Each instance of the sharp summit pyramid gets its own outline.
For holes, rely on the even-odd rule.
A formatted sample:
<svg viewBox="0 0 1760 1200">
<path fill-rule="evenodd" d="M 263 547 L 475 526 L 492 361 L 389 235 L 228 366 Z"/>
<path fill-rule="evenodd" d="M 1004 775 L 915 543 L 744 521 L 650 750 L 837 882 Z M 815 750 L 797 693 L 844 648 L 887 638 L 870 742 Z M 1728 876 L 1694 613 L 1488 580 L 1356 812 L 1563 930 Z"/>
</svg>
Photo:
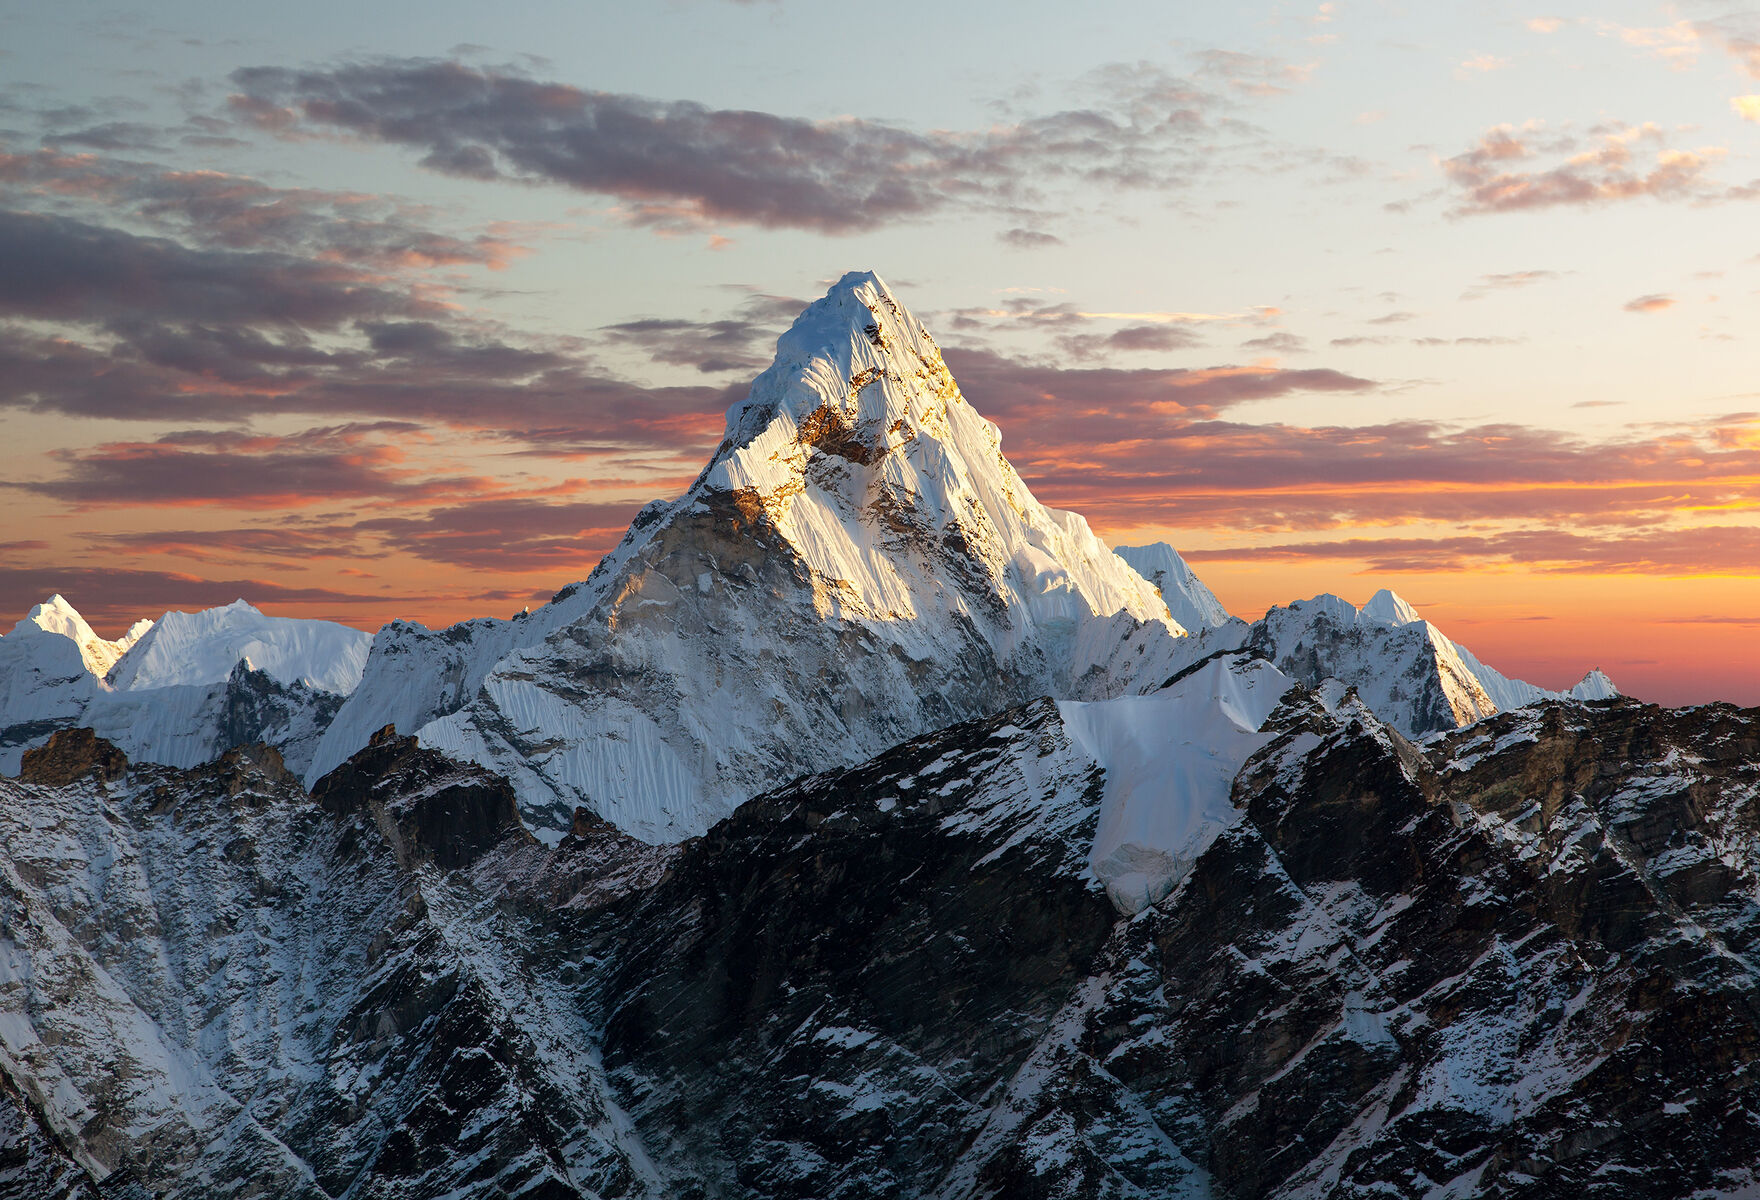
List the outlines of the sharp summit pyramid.
<svg viewBox="0 0 1760 1200">
<path fill-rule="evenodd" d="M 324 738 L 308 778 L 317 779 L 389 723 L 452 756 L 486 765 L 513 780 L 527 821 L 560 837 L 580 805 L 650 841 L 672 841 L 700 833 L 748 795 L 796 775 L 861 760 L 903 740 L 1042 695 L 1095 699 L 1161 683 L 1187 646 L 1160 593 L 1098 539 L 1081 516 L 1040 505 L 1002 453 L 1000 432 L 965 400 L 932 338 L 874 273 L 846 274 L 779 339 L 775 362 L 728 413 L 724 438 L 693 486 L 675 502 L 649 504 L 592 576 L 539 611 L 508 622 L 478 619 L 439 633 L 401 622 L 379 632 L 362 682 Z"/>
</svg>

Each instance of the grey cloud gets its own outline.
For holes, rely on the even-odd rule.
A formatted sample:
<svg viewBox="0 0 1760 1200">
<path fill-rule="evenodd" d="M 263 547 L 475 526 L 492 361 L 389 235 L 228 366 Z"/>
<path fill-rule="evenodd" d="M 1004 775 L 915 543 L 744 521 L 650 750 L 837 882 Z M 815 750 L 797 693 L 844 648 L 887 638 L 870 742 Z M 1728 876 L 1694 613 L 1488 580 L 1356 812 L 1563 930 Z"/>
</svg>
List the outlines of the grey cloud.
<svg viewBox="0 0 1760 1200">
<path fill-rule="evenodd" d="M 546 182 L 622 199 L 630 221 L 665 226 L 717 220 L 843 234 L 960 205 L 988 207 L 1036 202 L 1044 183 L 1061 177 L 1124 186 L 1165 186 L 1176 179 L 1170 154 L 1203 128 L 1190 94 L 1142 84 L 1119 99 L 1126 111 L 1096 108 L 1068 110 L 982 130 L 926 133 L 862 117 L 814 120 L 589 90 L 538 80 L 507 68 L 490 69 L 445 60 L 381 59 L 312 70 L 256 67 L 233 73 L 235 117 L 279 135 L 340 134 L 418 149 L 429 169 L 470 178 Z"/>
</svg>

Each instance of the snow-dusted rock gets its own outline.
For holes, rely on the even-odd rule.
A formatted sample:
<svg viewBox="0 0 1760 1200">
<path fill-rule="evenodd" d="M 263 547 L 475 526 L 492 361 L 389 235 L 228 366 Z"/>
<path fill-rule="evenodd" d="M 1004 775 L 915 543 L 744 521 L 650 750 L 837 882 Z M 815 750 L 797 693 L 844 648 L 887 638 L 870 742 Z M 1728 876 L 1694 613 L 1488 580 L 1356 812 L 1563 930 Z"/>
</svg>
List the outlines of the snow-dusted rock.
<svg viewBox="0 0 1760 1200">
<path fill-rule="evenodd" d="M 1247 642 L 1294 678 L 1319 691 L 1328 700 L 1352 686 L 1374 714 L 1410 738 L 1463 726 L 1498 712 L 1550 700 L 1610 698 L 1619 694 L 1605 674 L 1595 670 L 1570 692 L 1560 693 L 1502 675 L 1419 616 L 1414 607 L 1390 590 L 1382 589 L 1360 610 L 1338 596 L 1328 594 L 1272 609 L 1253 626 Z"/>
</svg>

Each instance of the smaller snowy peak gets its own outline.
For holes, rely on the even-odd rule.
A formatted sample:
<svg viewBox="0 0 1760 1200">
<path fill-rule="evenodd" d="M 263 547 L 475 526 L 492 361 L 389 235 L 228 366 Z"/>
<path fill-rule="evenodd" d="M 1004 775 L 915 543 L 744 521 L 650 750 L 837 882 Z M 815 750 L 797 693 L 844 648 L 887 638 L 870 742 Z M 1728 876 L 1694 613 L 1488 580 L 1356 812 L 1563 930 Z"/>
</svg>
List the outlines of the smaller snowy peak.
<svg viewBox="0 0 1760 1200">
<path fill-rule="evenodd" d="M 145 631 L 109 671 L 108 682 L 113 689 L 134 691 L 182 685 L 206 685 L 225 681 L 242 659 L 282 684 L 302 683 L 309 687 L 339 695 L 349 695 L 360 681 L 372 639 L 369 634 L 334 622 L 268 616 L 241 599 L 229 605 L 193 613 L 169 612 Z"/>
<path fill-rule="evenodd" d="M 15 624 L 12 633 L 28 632 L 30 627 L 72 638 L 77 641 L 97 636 L 82 617 L 64 597 L 57 593 L 31 608 L 25 618 Z"/>
<path fill-rule="evenodd" d="M 1556 692 L 1505 675 L 1486 664 L 1419 615 L 1414 607 L 1390 590 L 1382 588 L 1360 610 L 1330 593 L 1270 610 L 1253 628 L 1248 640 L 1286 672 L 1325 695 L 1329 680 L 1359 690 L 1362 701 L 1383 720 L 1410 738 L 1467 724 L 1492 714 L 1550 700 L 1603 698 L 1620 695 L 1606 675 L 1594 670 L 1569 692 Z"/>
<path fill-rule="evenodd" d="M 152 622 L 138 622 L 122 640 L 112 641 L 100 637 L 69 602 L 58 593 L 32 607 L 26 617 L 15 625 L 10 636 L 27 635 L 39 632 L 62 636 L 74 642 L 88 671 L 101 679 L 141 634 Z"/>
<path fill-rule="evenodd" d="M 1308 622 L 1325 619 L 1343 627 L 1354 627 L 1359 621 L 1362 614 L 1358 608 L 1339 596 L 1327 592 L 1308 599 L 1295 601 L 1282 610 L 1274 609 L 1267 613 L 1266 619 L 1270 619 L 1273 614 L 1282 611 L 1291 613 Z"/>
<path fill-rule="evenodd" d="M 1571 698 L 1584 701 L 1613 699 L 1619 697 L 1621 693 L 1608 675 L 1598 667 L 1589 671 L 1584 677 L 1566 693 Z"/>
<path fill-rule="evenodd" d="M 1363 616 L 1392 625 L 1403 625 L 1416 623 L 1423 620 L 1411 605 L 1396 593 L 1388 589 L 1378 590 L 1361 611 Z"/>
<path fill-rule="evenodd" d="M 1237 621 L 1172 546 L 1163 541 L 1143 546 L 1117 546 L 1115 553 L 1159 590 L 1173 617 L 1182 627 L 1194 632 L 1206 628 L 1221 628 Z"/>
</svg>

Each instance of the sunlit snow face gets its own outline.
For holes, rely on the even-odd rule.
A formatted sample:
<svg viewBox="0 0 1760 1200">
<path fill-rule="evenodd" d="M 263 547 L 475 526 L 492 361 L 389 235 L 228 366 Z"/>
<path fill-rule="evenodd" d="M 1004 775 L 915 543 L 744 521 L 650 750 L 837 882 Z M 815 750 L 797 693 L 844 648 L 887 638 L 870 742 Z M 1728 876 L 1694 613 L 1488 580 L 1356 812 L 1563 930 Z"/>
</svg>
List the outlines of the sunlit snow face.
<svg viewBox="0 0 1760 1200">
<path fill-rule="evenodd" d="M 864 31 L 859 97 L 843 53 L 795 54 L 777 71 L 777 46 L 844 46 L 841 16 L 808 4 L 691 1 L 686 22 L 667 6 L 495 14 L 455 4 L 334 14 L 328 23 L 162 5 L 150 27 L 126 13 L 39 7 L 8 26 L 16 78 L 0 169 L 0 244 L 13 268 L 0 300 L 5 479 L 11 481 L 4 605 L 15 615 L 59 589 L 112 637 L 141 615 L 249 598 L 275 612 L 379 622 L 511 613 L 584 576 L 648 499 L 681 494 L 719 442 L 722 422 L 799 308 L 847 266 L 880 266 L 937 332 L 954 373 L 1042 500 L 1083 513 L 1108 540 L 1178 545 L 1238 615 L 1327 590 L 1358 600 L 1388 582 L 1449 624 L 1485 620 L 1484 651 L 1557 687 L 1592 660 L 1658 698 L 1749 697 L 1754 573 L 1751 287 L 1743 149 L 1757 109 L 1749 16 L 1571 8 L 1532 18 L 1247 4 L 1179 15 L 1127 2 L 1075 27 L 1029 5 L 897 6 Z"/>
</svg>

